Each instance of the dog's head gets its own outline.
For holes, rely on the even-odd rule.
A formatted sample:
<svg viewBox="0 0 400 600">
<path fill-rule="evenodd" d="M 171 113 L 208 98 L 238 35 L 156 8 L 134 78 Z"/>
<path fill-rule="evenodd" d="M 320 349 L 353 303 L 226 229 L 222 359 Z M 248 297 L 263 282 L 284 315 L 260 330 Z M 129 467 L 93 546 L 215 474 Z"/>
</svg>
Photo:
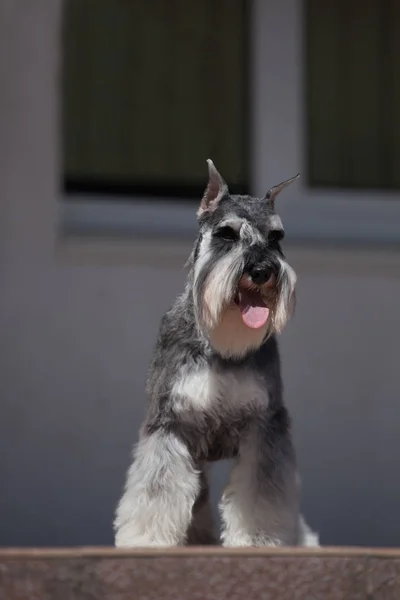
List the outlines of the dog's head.
<svg viewBox="0 0 400 600">
<path fill-rule="evenodd" d="M 191 258 L 193 299 L 198 323 L 216 350 L 222 355 L 228 357 L 239 357 L 260 346 L 268 336 L 283 329 L 294 308 L 296 275 L 285 259 L 280 244 L 284 234 L 282 223 L 275 211 L 274 202 L 278 193 L 298 177 L 294 177 L 270 189 L 264 198 L 230 195 L 228 187 L 211 160 L 208 160 L 209 181 L 197 213 L 200 230 Z"/>
</svg>

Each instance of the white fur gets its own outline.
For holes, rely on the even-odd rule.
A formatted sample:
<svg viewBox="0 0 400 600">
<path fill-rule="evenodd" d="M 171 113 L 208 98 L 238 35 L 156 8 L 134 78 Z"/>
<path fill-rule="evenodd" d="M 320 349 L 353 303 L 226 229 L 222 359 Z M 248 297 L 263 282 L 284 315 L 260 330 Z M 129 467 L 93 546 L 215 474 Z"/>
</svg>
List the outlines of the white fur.
<svg viewBox="0 0 400 600">
<path fill-rule="evenodd" d="M 186 534 L 192 517 L 192 508 L 199 491 L 199 474 L 194 467 L 190 456 L 184 444 L 172 434 L 156 432 L 147 437 L 142 437 L 135 449 L 133 462 L 128 472 L 125 490 L 117 509 L 115 523 L 115 545 L 119 547 L 152 546 L 166 546 L 181 545 L 185 543 Z"/>
<path fill-rule="evenodd" d="M 308 547 L 320 547 L 319 541 L 319 537 L 317 533 L 311 530 L 307 523 L 302 515 L 300 515 L 299 522 L 299 540 L 298 545 Z"/>
<path fill-rule="evenodd" d="M 232 292 L 235 288 L 236 281 L 238 277 L 238 273 L 243 271 L 243 254 L 240 245 L 233 249 L 216 264 L 207 279 L 204 292 L 204 312 L 206 325 L 211 329 L 215 327 L 219 322 L 223 309 L 232 302 L 233 298 L 231 296 Z"/>
<path fill-rule="evenodd" d="M 207 231 L 203 236 L 199 249 L 197 258 L 194 267 L 193 295 L 196 317 L 202 326 L 205 319 L 203 314 L 204 310 L 201 301 L 198 288 L 199 282 L 199 276 L 204 267 L 206 266 L 210 258 L 212 250 L 211 245 L 211 231 Z"/>
<path fill-rule="evenodd" d="M 177 410 L 198 410 L 213 413 L 213 417 L 218 420 L 223 416 L 224 410 L 235 411 L 244 406 L 267 406 L 268 399 L 263 382 L 258 382 L 253 372 L 242 369 L 237 373 L 233 370 L 222 372 L 215 367 L 190 370 L 186 367 L 181 370 L 176 382 L 173 387 L 172 392 L 174 399 L 174 405 Z"/>
<path fill-rule="evenodd" d="M 240 218 L 233 214 L 232 215 L 228 215 L 225 219 L 220 222 L 219 227 L 223 227 L 228 226 L 235 230 L 239 234 L 243 223 L 243 219 Z"/>
<path fill-rule="evenodd" d="M 297 279 L 296 273 L 288 263 L 280 259 L 279 258 L 280 267 L 277 285 L 281 287 L 281 293 L 272 312 L 271 318 L 268 319 L 271 329 L 277 333 L 281 332 L 285 326 L 291 314 L 293 307 L 294 292 Z"/>
<path fill-rule="evenodd" d="M 282 222 L 279 216 L 280 215 L 274 214 L 269 217 L 269 228 L 272 230 L 283 230 L 283 227 Z"/>
<path fill-rule="evenodd" d="M 222 356 L 226 358 L 234 357 L 239 358 L 243 356 L 250 350 L 257 349 L 262 343 L 265 338 L 270 327 L 270 316 L 264 326 L 258 329 L 249 328 L 243 321 L 239 308 L 234 304 L 226 309 L 217 325 L 212 329 L 208 333 L 209 340 L 214 349 Z"/>
<path fill-rule="evenodd" d="M 203 236 L 200 244 L 197 258 L 194 267 L 194 294 L 196 298 L 197 285 L 198 277 L 202 270 L 208 262 L 210 255 L 212 251 L 211 246 L 211 231 L 207 231 Z"/>
<path fill-rule="evenodd" d="M 244 219 L 242 225 L 240 232 L 240 236 L 245 245 L 248 246 L 258 243 L 264 244 L 265 242 L 264 238 L 258 230 L 252 227 L 248 221 Z"/>
</svg>

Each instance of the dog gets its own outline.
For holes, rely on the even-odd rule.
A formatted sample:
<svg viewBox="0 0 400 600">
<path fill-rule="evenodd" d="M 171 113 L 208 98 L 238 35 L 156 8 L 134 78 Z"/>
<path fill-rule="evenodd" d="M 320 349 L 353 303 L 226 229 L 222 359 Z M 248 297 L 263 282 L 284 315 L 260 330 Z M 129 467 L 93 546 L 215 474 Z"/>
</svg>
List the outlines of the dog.
<svg viewBox="0 0 400 600">
<path fill-rule="evenodd" d="M 285 259 L 280 243 L 284 236 L 283 224 L 275 210 L 276 196 L 287 186 L 296 180 L 298 175 L 270 189 L 264 198 L 230 194 L 228 187 L 212 161 L 207 159 L 209 180 L 197 213 L 199 232 L 188 262 L 188 278 L 184 292 L 162 319 L 158 339 L 149 372 L 147 388 L 148 408 L 126 479 L 125 489 L 116 511 L 114 525 L 116 546 L 120 548 L 158 546 L 205 545 L 218 543 L 209 500 L 208 466 L 219 459 L 234 459 L 232 471 L 220 505 L 222 524 L 221 540 L 223 546 L 318 546 L 318 536 L 308 526 L 299 511 L 299 479 L 291 436 L 291 422 L 283 397 L 278 346 L 276 336 L 283 329 L 294 310 L 296 278 L 295 272 Z"/>
</svg>

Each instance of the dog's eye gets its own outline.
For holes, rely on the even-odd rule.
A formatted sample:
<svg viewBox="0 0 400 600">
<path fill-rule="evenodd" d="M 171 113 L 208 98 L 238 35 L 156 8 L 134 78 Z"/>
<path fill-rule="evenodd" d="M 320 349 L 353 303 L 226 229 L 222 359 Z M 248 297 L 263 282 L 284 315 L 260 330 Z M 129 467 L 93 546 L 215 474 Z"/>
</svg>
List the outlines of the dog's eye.
<svg viewBox="0 0 400 600">
<path fill-rule="evenodd" d="M 231 227 L 227 226 L 223 226 L 223 227 L 218 228 L 215 233 L 215 236 L 224 240 L 229 241 L 234 241 L 238 240 L 239 235 L 237 231 L 236 231 Z"/>
<path fill-rule="evenodd" d="M 284 236 L 284 231 L 282 230 L 273 230 L 269 232 L 268 237 L 269 241 L 273 243 L 277 243 L 283 240 Z"/>
</svg>

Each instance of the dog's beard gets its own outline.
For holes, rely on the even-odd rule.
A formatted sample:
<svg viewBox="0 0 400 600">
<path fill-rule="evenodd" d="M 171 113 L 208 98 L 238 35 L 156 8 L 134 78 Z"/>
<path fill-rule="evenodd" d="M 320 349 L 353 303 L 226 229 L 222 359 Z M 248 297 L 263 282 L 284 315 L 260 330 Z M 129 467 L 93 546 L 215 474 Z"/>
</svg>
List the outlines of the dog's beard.
<svg viewBox="0 0 400 600">
<path fill-rule="evenodd" d="M 279 259 L 280 268 L 272 286 L 270 281 L 262 286 L 256 286 L 248 279 L 247 285 L 243 285 L 244 258 L 240 247 L 235 248 L 225 256 L 213 260 L 210 244 L 210 239 L 204 236 L 194 267 L 193 293 L 196 317 L 201 329 L 205 332 L 213 345 L 219 345 L 216 349 L 226 356 L 244 355 L 247 350 L 259 347 L 264 340 L 274 332 L 280 333 L 286 324 L 294 308 L 296 276 L 294 270 L 283 260 Z M 252 311 L 257 306 L 259 322 L 254 316 L 252 325 L 249 315 L 240 302 L 241 295 L 258 294 L 259 300 L 253 301 Z M 262 315 L 264 305 L 267 317 L 264 322 Z"/>
<path fill-rule="evenodd" d="M 295 272 L 290 265 L 281 259 L 278 260 L 280 266 L 276 280 L 275 286 L 271 288 L 267 285 L 261 286 L 261 294 L 265 303 L 269 307 L 270 311 L 268 334 L 279 333 L 283 330 L 294 310 L 295 306 L 295 287 L 297 278 Z"/>
<path fill-rule="evenodd" d="M 212 251 L 210 247 L 210 239 L 206 234 L 202 241 L 198 257 L 195 263 L 194 269 L 193 293 L 196 316 L 201 327 L 211 331 L 218 326 L 223 313 L 232 303 L 237 292 L 238 281 L 243 271 L 244 263 L 241 248 L 237 247 L 227 254 L 220 258 L 213 259 Z"/>
<path fill-rule="evenodd" d="M 277 275 L 272 274 L 268 282 L 260 286 L 254 284 L 248 276 L 243 276 L 240 281 L 238 287 L 238 292 L 235 300 L 242 314 L 242 318 L 247 326 L 257 329 L 267 324 L 267 337 L 273 333 L 279 333 L 282 331 L 294 310 L 295 304 L 295 295 L 296 275 L 293 269 L 286 262 L 279 258 L 279 270 Z"/>
</svg>

